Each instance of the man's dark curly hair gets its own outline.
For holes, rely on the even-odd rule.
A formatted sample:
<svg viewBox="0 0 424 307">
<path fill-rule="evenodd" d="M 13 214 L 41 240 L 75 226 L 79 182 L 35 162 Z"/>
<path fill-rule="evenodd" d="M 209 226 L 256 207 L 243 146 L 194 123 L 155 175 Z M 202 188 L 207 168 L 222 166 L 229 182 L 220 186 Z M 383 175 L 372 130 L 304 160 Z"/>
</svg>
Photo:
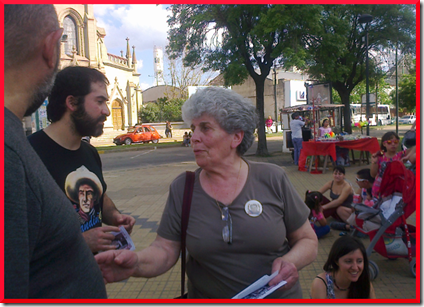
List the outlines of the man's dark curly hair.
<svg viewBox="0 0 424 307">
<path fill-rule="evenodd" d="M 98 70 L 86 67 L 72 66 L 73 67 L 68 67 L 62 70 L 57 74 L 53 88 L 48 98 L 49 102 L 47 106 L 47 116 L 49 121 L 53 123 L 59 121 L 65 113 L 66 109 L 66 98 L 69 96 L 74 96 L 77 100 L 77 105 L 80 105 L 84 103 L 85 96 L 91 92 L 91 83 L 102 82 L 107 86 L 109 82 L 105 75 Z"/>
</svg>

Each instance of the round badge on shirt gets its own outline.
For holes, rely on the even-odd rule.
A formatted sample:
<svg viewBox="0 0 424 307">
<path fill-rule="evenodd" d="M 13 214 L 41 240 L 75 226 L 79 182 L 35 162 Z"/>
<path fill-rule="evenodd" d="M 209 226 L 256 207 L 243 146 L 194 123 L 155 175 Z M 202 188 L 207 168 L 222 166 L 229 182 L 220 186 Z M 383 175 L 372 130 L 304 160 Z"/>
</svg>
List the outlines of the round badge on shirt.
<svg viewBox="0 0 424 307">
<path fill-rule="evenodd" d="M 255 200 L 249 200 L 245 205 L 245 211 L 248 215 L 252 217 L 256 217 L 260 215 L 262 212 L 262 205 L 259 201 Z"/>
</svg>

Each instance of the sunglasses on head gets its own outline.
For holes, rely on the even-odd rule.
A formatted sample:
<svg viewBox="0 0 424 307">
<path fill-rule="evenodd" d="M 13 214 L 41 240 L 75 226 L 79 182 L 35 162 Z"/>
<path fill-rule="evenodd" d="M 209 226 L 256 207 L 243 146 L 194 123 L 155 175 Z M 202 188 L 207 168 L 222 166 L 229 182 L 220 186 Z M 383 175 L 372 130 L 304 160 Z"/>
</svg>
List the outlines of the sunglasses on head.
<svg viewBox="0 0 424 307">
<path fill-rule="evenodd" d="M 399 140 L 395 140 L 391 141 L 393 140 L 390 140 L 383 142 L 386 143 L 389 145 L 393 144 L 391 143 L 398 144 L 399 142 Z"/>
<path fill-rule="evenodd" d="M 368 179 L 364 179 L 356 178 L 357 183 L 358 182 L 362 182 L 367 180 Z"/>
</svg>

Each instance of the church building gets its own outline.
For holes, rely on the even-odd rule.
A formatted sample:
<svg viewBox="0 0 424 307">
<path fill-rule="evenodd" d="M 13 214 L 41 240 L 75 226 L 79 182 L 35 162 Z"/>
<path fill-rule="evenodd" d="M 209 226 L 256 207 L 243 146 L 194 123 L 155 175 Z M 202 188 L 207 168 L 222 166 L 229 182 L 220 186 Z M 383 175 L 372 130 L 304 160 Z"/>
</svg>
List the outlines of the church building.
<svg viewBox="0 0 424 307">
<path fill-rule="evenodd" d="M 108 52 L 104 40 L 106 33 L 104 29 L 97 26 L 97 22 L 94 15 L 92 4 L 75 4 L 71 5 L 61 4 L 54 4 L 58 17 L 59 24 L 64 30 L 61 46 L 61 55 L 59 69 L 62 69 L 68 66 L 80 66 L 89 67 L 97 69 L 106 75 L 110 83 L 107 89 L 109 97 L 108 107 L 111 113 L 104 125 L 105 128 L 113 128 L 113 130 L 123 130 L 130 126 L 135 125 L 138 121 L 138 112 L 142 107 L 142 92 L 139 86 L 139 78 L 140 74 L 137 71 L 137 62 L 135 52 L 135 46 L 130 47 L 130 42 L 129 38 L 123 39 L 123 48 L 125 45 L 125 54 L 121 51 L 121 55 L 115 55 Z M 38 130 L 45 127 L 47 123 L 44 104 L 34 116 L 33 126 L 33 130 Z"/>
</svg>

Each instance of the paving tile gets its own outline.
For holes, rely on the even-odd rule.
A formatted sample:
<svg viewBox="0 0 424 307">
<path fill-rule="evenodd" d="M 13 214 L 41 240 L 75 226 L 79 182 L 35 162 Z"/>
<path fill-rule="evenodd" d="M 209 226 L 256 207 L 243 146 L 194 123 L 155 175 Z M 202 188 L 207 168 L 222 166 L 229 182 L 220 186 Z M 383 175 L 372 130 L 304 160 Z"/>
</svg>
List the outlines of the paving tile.
<svg viewBox="0 0 424 307">
<path fill-rule="evenodd" d="M 104 172 L 108 187 L 108 194 L 114 201 L 119 209 L 134 216 L 137 222 L 132 234 L 132 238 L 138 250 L 149 246 L 156 236 L 156 232 L 168 194 L 168 186 L 178 174 L 187 170 L 194 170 L 198 167 L 193 163 L 176 163 L 160 166 L 152 166 L 124 171 L 108 171 Z M 176 265 L 163 275 L 153 278 L 131 278 L 125 281 L 107 285 L 108 297 L 113 298 L 173 298 L 180 295 L 180 260 Z M 393 299 L 398 298 L 407 299 L 415 298 L 416 280 L 410 273 L 408 261 L 405 259 L 389 260 L 373 252 L 369 258 L 379 266 L 379 274 L 373 283 L 377 298 Z M 332 179 L 332 173 L 331 169 L 324 174 L 313 174 L 298 171 L 296 166 L 292 165 L 290 155 L 279 153 L 275 153 L 268 157 L 247 156 L 247 159 L 254 161 L 265 161 L 279 165 L 286 171 L 291 182 L 302 198 L 306 190 L 317 190 L 326 182 Z M 340 231 L 331 230 L 329 234 L 319 240 L 318 256 L 314 262 L 299 272 L 299 276 L 304 299 L 310 298 L 310 286 L 316 275 L 320 273 L 333 243 L 339 236 Z M 346 167 L 346 179 L 356 188 L 355 173 L 360 169 L 367 167 L 367 165 Z M 415 226 L 415 212 L 407 221 Z M 361 239 L 367 247 L 370 239 Z"/>
</svg>

